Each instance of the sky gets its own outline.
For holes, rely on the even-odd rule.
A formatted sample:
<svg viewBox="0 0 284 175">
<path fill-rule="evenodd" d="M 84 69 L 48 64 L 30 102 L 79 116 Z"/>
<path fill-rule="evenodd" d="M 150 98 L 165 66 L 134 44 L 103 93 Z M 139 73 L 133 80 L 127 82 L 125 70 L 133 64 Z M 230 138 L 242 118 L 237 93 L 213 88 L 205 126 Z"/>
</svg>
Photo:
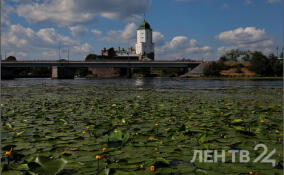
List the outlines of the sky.
<svg viewBox="0 0 284 175">
<path fill-rule="evenodd" d="M 90 53 L 100 54 L 102 48 L 119 47 L 124 48 L 135 47 L 137 27 L 145 19 L 149 22 L 153 30 L 153 38 L 155 45 L 156 60 L 172 60 L 184 58 L 188 59 L 215 60 L 227 52 L 233 49 L 249 50 L 253 51 L 257 50 L 267 54 L 276 53 L 276 47 L 282 48 L 283 43 L 282 6 L 283 0 L 102 0 L 2 0 L 2 57 L 12 55 L 21 60 L 54 60 L 60 58 L 68 58 L 68 49 L 71 60 L 83 60 Z"/>
</svg>

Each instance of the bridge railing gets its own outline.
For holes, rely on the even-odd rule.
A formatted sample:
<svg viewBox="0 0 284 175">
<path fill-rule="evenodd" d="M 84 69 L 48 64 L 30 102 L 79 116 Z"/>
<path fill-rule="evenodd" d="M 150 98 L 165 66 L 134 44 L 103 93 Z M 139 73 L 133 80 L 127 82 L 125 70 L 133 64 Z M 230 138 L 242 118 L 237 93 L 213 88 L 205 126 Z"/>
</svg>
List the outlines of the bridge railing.
<svg viewBox="0 0 284 175">
<path fill-rule="evenodd" d="M 105 62 L 103 63 L 112 62 L 137 62 L 158 63 L 175 63 L 179 62 L 184 63 L 201 63 L 205 61 L 199 60 L 164 60 L 146 61 L 128 60 L 121 60 L 117 59 L 115 60 L 92 60 L 88 61 L 80 60 L 68 60 L 64 61 L 54 60 L 24 60 L 10 61 L 2 60 L 2 63 L 14 63 L 12 62 L 19 63 L 55 63 L 53 62 L 60 63 L 76 63 L 93 62 Z"/>
</svg>

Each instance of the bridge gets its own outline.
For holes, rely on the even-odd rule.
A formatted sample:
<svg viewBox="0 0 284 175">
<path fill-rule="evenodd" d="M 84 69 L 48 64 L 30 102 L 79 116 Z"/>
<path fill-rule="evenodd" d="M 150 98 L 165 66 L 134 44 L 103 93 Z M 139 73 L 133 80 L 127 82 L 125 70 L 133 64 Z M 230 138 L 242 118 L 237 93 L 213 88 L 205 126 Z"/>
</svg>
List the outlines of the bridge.
<svg viewBox="0 0 284 175">
<path fill-rule="evenodd" d="M 48 67 L 52 68 L 52 78 L 56 79 L 59 78 L 74 78 L 75 70 L 78 68 L 127 68 L 127 76 L 131 76 L 131 69 L 136 68 L 183 68 L 186 70 L 191 69 L 203 63 L 202 61 L 130 61 L 126 62 L 120 61 L 106 61 L 108 62 L 100 61 L 2 61 L 1 65 L 1 69 L 2 77 L 6 75 L 12 75 L 13 69 L 18 68 L 23 68 L 44 67 Z"/>
</svg>

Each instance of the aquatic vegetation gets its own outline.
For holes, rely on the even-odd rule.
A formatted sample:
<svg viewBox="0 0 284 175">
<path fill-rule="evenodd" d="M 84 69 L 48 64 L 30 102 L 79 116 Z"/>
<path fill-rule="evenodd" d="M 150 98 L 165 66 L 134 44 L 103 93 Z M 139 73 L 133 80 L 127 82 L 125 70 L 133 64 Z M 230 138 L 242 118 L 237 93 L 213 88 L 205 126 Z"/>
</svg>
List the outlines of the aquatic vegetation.
<svg viewBox="0 0 284 175">
<path fill-rule="evenodd" d="M 282 149 L 282 89 L 241 88 L 221 89 L 212 89 L 204 88 L 194 89 L 182 87 L 163 88 L 147 87 L 142 88 L 121 86 L 99 85 L 94 86 L 84 85 L 69 86 L 18 88 L 2 89 L 2 174 L 45 174 L 49 175 L 80 174 L 136 174 L 140 175 L 149 174 L 210 174 L 214 175 L 227 174 L 283 174 Z M 266 144 L 270 150 L 275 148 L 276 152 L 273 157 L 276 161 L 276 166 L 272 168 L 271 164 L 255 163 L 230 163 L 232 155 L 226 155 L 226 163 L 209 163 L 191 162 L 195 150 L 251 150 L 251 159 L 256 158 L 261 152 L 253 150 L 255 145 L 260 143 Z"/>
</svg>

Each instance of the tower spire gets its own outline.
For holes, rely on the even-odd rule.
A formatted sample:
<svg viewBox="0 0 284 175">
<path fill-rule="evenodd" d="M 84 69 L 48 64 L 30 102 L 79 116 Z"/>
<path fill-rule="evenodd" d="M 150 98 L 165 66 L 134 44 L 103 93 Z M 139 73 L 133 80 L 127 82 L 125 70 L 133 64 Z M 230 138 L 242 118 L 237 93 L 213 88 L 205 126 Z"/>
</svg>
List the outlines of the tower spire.
<svg viewBox="0 0 284 175">
<path fill-rule="evenodd" d="M 144 13 L 144 22 L 146 22 L 146 13 Z"/>
</svg>

